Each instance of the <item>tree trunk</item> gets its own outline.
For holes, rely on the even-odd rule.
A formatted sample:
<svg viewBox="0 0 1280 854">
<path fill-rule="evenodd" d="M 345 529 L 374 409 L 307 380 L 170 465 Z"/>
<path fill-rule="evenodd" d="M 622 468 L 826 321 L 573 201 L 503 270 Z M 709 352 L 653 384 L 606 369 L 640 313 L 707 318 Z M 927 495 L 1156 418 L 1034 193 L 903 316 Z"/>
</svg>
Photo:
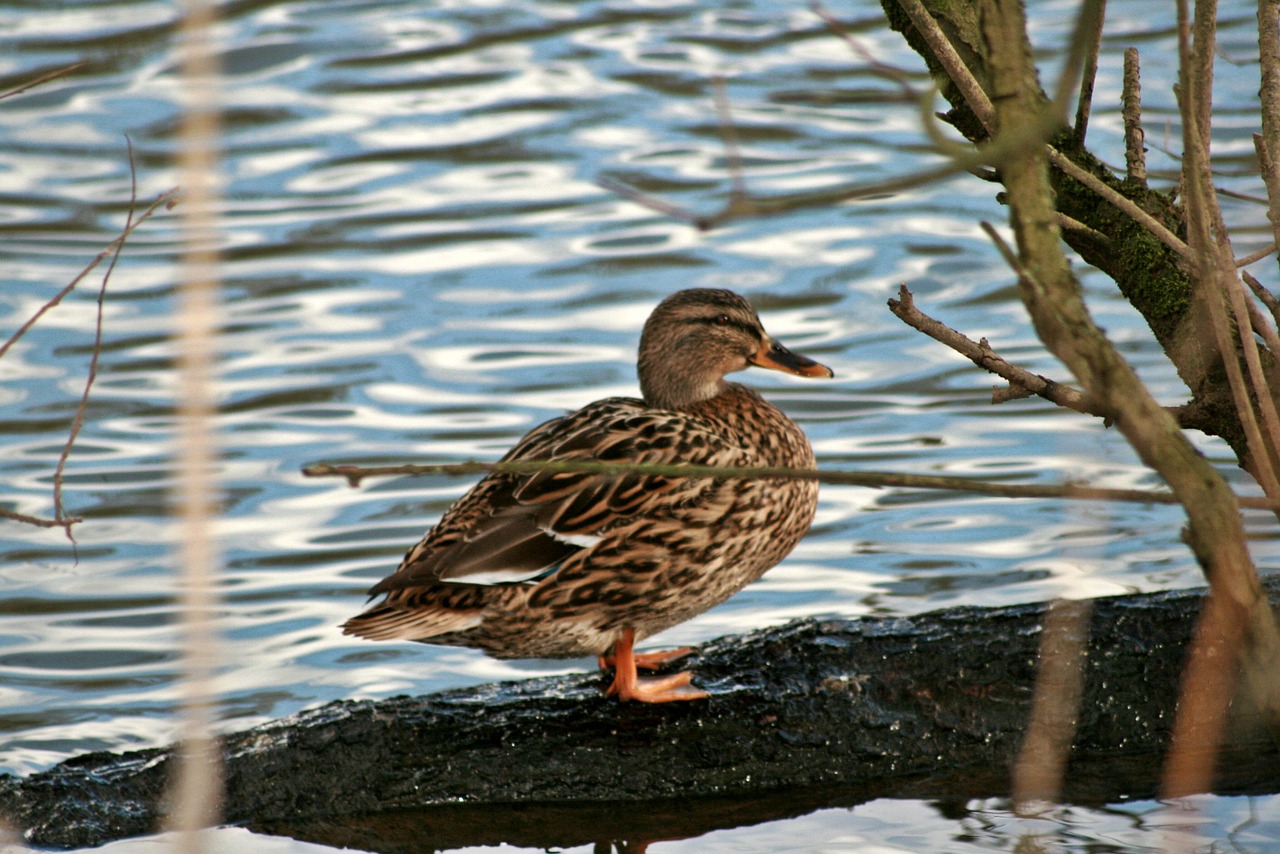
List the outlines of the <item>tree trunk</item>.
<svg viewBox="0 0 1280 854">
<path fill-rule="evenodd" d="M 957 608 L 909 619 L 809 620 L 707 644 L 691 663 L 710 700 L 659 705 L 620 704 L 601 695 L 606 679 L 597 673 L 491 685 L 415 698 L 337 702 L 224 738 L 227 822 L 311 840 L 383 851 L 505 841 L 546 847 L 626 837 L 673 838 L 885 796 L 973 798 L 1007 794 L 1009 761 L 1016 755 L 1029 716 L 1043 605 L 991 609 Z M 1098 599 L 1093 610 L 1079 723 L 1067 777 L 1067 798 L 1087 804 L 1153 796 L 1171 724 L 1185 649 L 1204 591 Z M 0 778 L 0 812 L 34 844 L 58 847 L 93 845 L 155 830 L 174 753 L 167 748 L 122 754 L 90 753 L 24 779 Z M 1219 784 L 1224 790 L 1280 791 L 1280 761 L 1251 710 L 1237 705 Z M 1280 578 L 1268 588 L 1280 595 Z"/>
</svg>

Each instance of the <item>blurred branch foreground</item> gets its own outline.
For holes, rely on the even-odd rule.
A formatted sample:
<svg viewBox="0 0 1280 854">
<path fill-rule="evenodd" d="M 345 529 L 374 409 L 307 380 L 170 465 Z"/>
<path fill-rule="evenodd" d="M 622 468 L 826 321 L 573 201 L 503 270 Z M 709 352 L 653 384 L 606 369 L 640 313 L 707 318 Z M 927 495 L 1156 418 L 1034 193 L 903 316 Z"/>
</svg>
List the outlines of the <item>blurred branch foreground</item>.
<svg viewBox="0 0 1280 854">
<path fill-rule="evenodd" d="M 992 609 L 958 608 L 912 618 L 799 622 L 705 645 L 695 663 L 699 684 L 712 693 L 707 701 L 668 705 L 622 704 L 602 697 L 599 673 L 498 684 L 414 698 L 337 702 L 222 739 L 226 776 L 225 819 L 256 830 L 369 850 L 424 850 L 486 844 L 561 847 L 651 833 L 650 839 L 688 837 L 719 828 L 892 796 L 968 799 L 1008 794 L 1010 766 L 1030 717 L 1045 607 L 1037 605 Z M 1098 599 L 1079 652 L 1083 696 L 1064 792 L 1076 804 L 1153 797 L 1173 725 L 1179 678 L 1204 590 Z M 0 778 L 0 812 L 35 844 L 60 848 L 92 845 L 156 830 L 177 751 L 166 747 L 124 754 L 90 753 L 24 779 Z M 1280 791 L 1280 773 L 1254 705 L 1234 704 L 1216 783 L 1218 791 L 1265 793 Z M 1280 579 L 1271 580 L 1271 598 L 1280 598 Z"/>
</svg>

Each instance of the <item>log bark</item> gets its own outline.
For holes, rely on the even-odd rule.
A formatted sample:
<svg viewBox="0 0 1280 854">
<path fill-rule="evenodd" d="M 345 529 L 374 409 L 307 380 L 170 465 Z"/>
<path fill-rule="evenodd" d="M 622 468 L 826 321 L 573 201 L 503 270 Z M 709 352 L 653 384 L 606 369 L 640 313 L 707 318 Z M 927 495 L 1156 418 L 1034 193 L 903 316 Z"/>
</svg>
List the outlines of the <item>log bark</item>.
<svg viewBox="0 0 1280 854">
<path fill-rule="evenodd" d="M 606 679 L 598 673 L 490 685 L 420 697 L 336 702 L 223 738 L 227 822 L 315 841 L 387 851 L 501 842 L 551 847 L 625 838 L 672 838 L 886 796 L 973 798 L 1007 794 L 1009 764 L 1017 752 L 1030 711 L 1043 605 L 988 609 L 956 608 L 909 619 L 810 620 L 706 644 L 692 662 L 709 700 L 653 706 L 617 703 L 600 694 Z M 1204 591 L 1097 599 L 1088 640 L 1083 695 L 1065 795 L 1074 802 L 1099 803 L 1153 795 L 1173 717 L 1184 652 Z M 175 760 L 173 750 L 160 748 L 126 753 L 90 753 L 25 778 L 0 777 L 0 813 L 32 843 L 53 848 L 93 845 L 155 830 L 162 817 L 163 793 Z M 1251 709 L 1237 702 L 1218 787 L 1225 791 L 1280 792 L 1280 760 Z M 1280 579 L 1270 579 L 1271 598 L 1280 598 Z"/>
</svg>

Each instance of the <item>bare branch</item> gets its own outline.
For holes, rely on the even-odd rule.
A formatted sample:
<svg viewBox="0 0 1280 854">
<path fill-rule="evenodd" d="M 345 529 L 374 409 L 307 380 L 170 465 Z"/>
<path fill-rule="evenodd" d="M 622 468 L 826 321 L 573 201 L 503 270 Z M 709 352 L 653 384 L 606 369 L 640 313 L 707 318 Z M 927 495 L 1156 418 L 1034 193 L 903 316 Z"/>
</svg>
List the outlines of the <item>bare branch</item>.
<svg viewBox="0 0 1280 854">
<path fill-rule="evenodd" d="M 1242 277 L 1253 293 L 1267 308 L 1276 322 L 1280 325 L 1280 301 L 1269 291 L 1265 288 L 1257 278 L 1247 271 L 1242 271 Z M 1273 352 L 1280 353 L 1280 349 L 1273 348 Z"/>
<path fill-rule="evenodd" d="M 1141 119 L 1141 93 L 1139 55 L 1137 48 L 1129 47 L 1124 52 L 1124 69 L 1122 103 L 1122 113 L 1125 135 L 1126 159 L 1126 172 L 1128 180 L 1145 185 L 1147 179 L 1145 159 L 1145 132 Z"/>
<path fill-rule="evenodd" d="M 1212 0 L 1197 0 L 1194 27 L 1194 44 L 1185 0 L 1178 2 L 1178 40 L 1180 56 L 1179 97 L 1183 114 L 1183 189 L 1186 196 L 1187 234 L 1192 253 L 1191 269 L 1227 376 L 1231 394 L 1249 451 L 1246 465 L 1268 496 L 1280 497 L 1280 417 L 1264 375 L 1244 295 L 1235 274 L 1235 263 L 1227 232 L 1213 188 L 1207 130 L 1212 76 L 1202 77 L 1206 60 L 1211 65 L 1215 22 L 1209 19 L 1216 9 Z M 1248 380 L 1238 361 L 1243 357 L 1248 373 Z"/>
<path fill-rule="evenodd" d="M 68 529 L 73 525 L 83 521 L 83 517 L 61 517 L 53 519 L 45 519 L 0 508 L 0 518 L 4 518 L 38 527 L 50 528 L 57 527 Z"/>
<path fill-rule="evenodd" d="M 992 350 L 985 340 L 975 342 L 961 333 L 921 312 L 915 305 L 910 291 L 903 284 L 899 290 L 898 299 L 888 301 L 889 309 L 903 322 L 954 350 L 972 361 L 979 367 L 1003 378 L 1013 385 L 1056 404 L 1081 413 L 1106 417 L 1106 413 L 1096 411 L 1086 396 L 1078 390 L 1030 372 L 1009 363 Z"/>
<path fill-rule="evenodd" d="M 1083 144 L 1086 136 L 1093 95 L 1105 16 L 1105 0 L 1087 0 L 1081 6 L 1067 59 L 1059 81 L 1058 93 L 1055 102 L 1058 106 L 1058 115 L 1064 115 L 1072 84 L 1078 75 L 1080 79 L 1073 132 L 1077 141 Z"/>
<path fill-rule="evenodd" d="M 1267 187 L 1267 214 L 1277 241 L 1280 241 L 1280 163 L 1272 150 L 1274 146 L 1280 146 L 1280 136 L 1268 136 L 1256 133 L 1252 136 L 1261 174 Z M 1277 119 L 1276 133 L 1280 135 L 1280 119 Z M 1272 139 L 1273 143 L 1268 143 L 1267 139 Z M 1264 116 L 1264 127 L 1266 122 Z"/>
<path fill-rule="evenodd" d="M 161 207 L 171 208 L 176 202 L 178 190 L 176 188 L 163 193 L 128 227 L 104 249 L 52 298 L 39 309 L 8 339 L 0 347 L 0 358 L 48 311 L 54 307 L 103 261 L 112 256 L 117 250 L 117 246 L 127 240 L 129 236 Z"/>
<path fill-rule="evenodd" d="M 1186 261 L 1192 261 L 1191 252 L 1187 245 L 1157 220 L 1132 201 L 1122 195 L 1095 176 L 1080 167 L 1052 146 L 1047 146 L 1048 156 L 1051 164 L 1087 187 L 1108 202 L 1141 224 L 1154 236 L 1175 252 Z"/>
<path fill-rule="evenodd" d="M 15 96 L 45 83 L 74 72 L 83 67 L 86 63 L 81 61 L 46 73 L 16 88 L 0 94 L 0 101 Z"/>
<path fill-rule="evenodd" d="M 102 348 L 103 316 L 105 296 L 110 277 L 115 268 L 125 244 L 124 239 L 115 243 L 115 250 L 102 279 L 97 298 L 94 344 L 84 387 L 65 443 L 56 466 L 53 478 L 53 497 L 55 516 L 61 519 L 64 515 L 62 497 L 64 471 L 76 440 L 83 426 L 84 417 L 92 387 L 97 375 L 97 370 Z M 128 234 L 136 212 L 137 196 L 137 184 L 136 165 L 131 141 L 126 135 L 131 179 L 129 204 L 123 233 Z M 67 537 L 74 543 L 71 526 L 66 526 Z"/>
<path fill-rule="evenodd" d="M 1190 44 L 1191 52 L 1189 58 L 1191 65 L 1187 67 L 1189 73 L 1187 81 L 1192 88 L 1189 110 L 1186 115 L 1193 120 L 1207 155 L 1210 147 L 1212 99 L 1214 72 L 1213 66 L 1216 40 L 1217 0 L 1196 0 L 1193 27 L 1194 40 Z"/>
<path fill-rule="evenodd" d="M 748 193 L 745 182 L 743 161 L 739 147 L 736 129 L 732 116 L 724 78 L 718 77 L 712 79 L 713 97 L 726 156 L 727 168 L 731 182 L 730 207 L 747 199 Z"/>
<path fill-rule="evenodd" d="M 365 466 L 321 463 L 305 466 L 301 471 L 305 477 L 342 477 L 354 488 L 368 477 L 404 476 L 470 476 L 495 472 L 530 474 L 542 471 L 559 472 L 579 472 L 620 476 L 633 474 L 666 477 L 763 478 L 813 480 L 825 484 L 879 488 L 937 489 L 1013 498 L 1045 498 L 1163 504 L 1178 504 L 1177 497 L 1167 492 L 1100 488 L 1068 483 L 1060 485 L 995 483 L 956 477 L 867 471 L 829 471 L 766 467 L 723 467 L 589 461 L 517 461 L 495 462 L 468 461 L 463 463 L 425 465 Z M 1280 500 L 1239 496 L 1239 506 L 1255 509 L 1274 510 L 1280 507 Z"/>
<path fill-rule="evenodd" d="M 1274 241 L 1269 245 L 1242 258 L 1237 258 L 1234 265 L 1238 268 L 1245 267 L 1265 258 L 1273 253 L 1277 251 L 1277 243 Z"/>
<path fill-rule="evenodd" d="M 1063 213 L 1059 212 L 1057 216 L 1059 227 L 1065 231 L 1074 231 L 1086 235 L 1100 246 L 1110 246 L 1111 242 L 1110 238 L 1096 230 Z"/>
<path fill-rule="evenodd" d="M 957 86 L 970 108 L 989 134 L 993 131 L 994 111 L 990 98 L 972 74 L 934 19 L 919 0 L 898 0 L 900 6 L 910 18 L 916 30 L 925 40 L 936 59 L 940 62 L 953 83 Z"/>
<path fill-rule="evenodd" d="M 917 91 L 911 84 L 908 75 L 899 69 L 879 61 L 842 23 L 827 12 L 820 4 L 815 2 L 809 7 L 824 23 L 832 33 L 843 40 L 866 65 L 870 72 L 898 85 L 904 99 L 917 102 L 921 126 L 940 153 L 952 157 L 963 157 L 973 150 L 966 145 L 959 144 L 944 133 L 934 108 L 934 102 L 937 92 L 936 86 L 925 92 Z"/>
<path fill-rule="evenodd" d="M 1280 6 L 1272 2 L 1260 2 L 1257 11 L 1260 70 L 1260 98 L 1262 134 L 1254 134 L 1254 143 L 1263 177 L 1268 193 L 1268 216 L 1276 239 L 1280 242 L 1280 150 L 1280 88 Z"/>
</svg>

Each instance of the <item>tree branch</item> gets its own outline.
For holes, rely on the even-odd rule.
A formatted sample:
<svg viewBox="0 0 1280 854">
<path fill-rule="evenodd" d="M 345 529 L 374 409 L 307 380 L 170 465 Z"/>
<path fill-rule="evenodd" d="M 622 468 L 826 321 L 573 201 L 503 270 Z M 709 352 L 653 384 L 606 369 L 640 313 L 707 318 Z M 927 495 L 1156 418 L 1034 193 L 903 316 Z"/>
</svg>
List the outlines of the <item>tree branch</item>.
<svg viewBox="0 0 1280 854">
<path fill-rule="evenodd" d="M 303 467 L 301 473 L 307 477 L 343 477 L 355 488 L 367 477 L 404 476 L 470 476 L 495 472 L 526 474 L 541 472 L 580 472 L 620 476 L 633 474 L 663 477 L 690 477 L 808 479 L 827 484 L 881 488 L 892 487 L 957 491 L 1013 498 L 1055 498 L 1163 504 L 1178 504 L 1177 497 L 1167 492 L 1089 487 L 1076 484 L 1006 484 L 956 477 L 888 472 L 811 470 L 770 467 L 722 467 L 588 461 L 547 461 L 468 462 L 445 464 L 408 464 L 368 467 L 349 464 L 318 463 Z M 1275 510 L 1280 507 L 1280 500 L 1246 497 L 1238 497 L 1241 506 L 1257 509 Z"/>
<path fill-rule="evenodd" d="M 1124 129 L 1126 156 L 1126 174 L 1129 180 L 1146 187 L 1145 140 L 1145 132 L 1141 119 L 1141 91 L 1139 53 L 1135 47 L 1125 48 L 1123 66 L 1122 115 Z"/>
</svg>

